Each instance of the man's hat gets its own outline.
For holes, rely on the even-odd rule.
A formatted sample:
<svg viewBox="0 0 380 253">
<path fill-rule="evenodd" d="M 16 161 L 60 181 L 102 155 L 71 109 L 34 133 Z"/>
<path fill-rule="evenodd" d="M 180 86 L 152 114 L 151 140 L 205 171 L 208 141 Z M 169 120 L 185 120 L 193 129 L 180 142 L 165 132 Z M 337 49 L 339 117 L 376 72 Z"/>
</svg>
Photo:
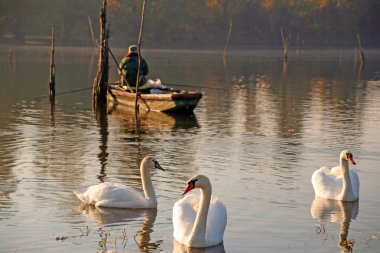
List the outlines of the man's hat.
<svg viewBox="0 0 380 253">
<path fill-rule="evenodd" d="M 131 45 L 130 47 L 129 45 L 128 52 L 129 53 L 138 53 L 138 47 L 135 45 Z"/>
</svg>

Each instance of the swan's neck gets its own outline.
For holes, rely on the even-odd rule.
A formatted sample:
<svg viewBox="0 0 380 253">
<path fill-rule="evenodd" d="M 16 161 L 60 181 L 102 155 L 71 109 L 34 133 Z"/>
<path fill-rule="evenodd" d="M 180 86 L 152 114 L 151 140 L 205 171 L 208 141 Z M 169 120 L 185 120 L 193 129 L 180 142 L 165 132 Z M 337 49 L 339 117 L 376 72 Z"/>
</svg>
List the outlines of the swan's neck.
<svg viewBox="0 0 380 253">
<path fill-rule="evenodd" d="M 342 213 L 342 218 L 340 230 L 340 235 L 339 246 L 343 247 L 343 248 L 348 246 L 347 243 L 347 238 L 349 230 L 350 222 L 351 221 L 352 211 L 353 205 L 350 204 L 353 202 L 342 202 L 344 201 L 340 202 Z"/>
<path fill-rule="evenodd" d="M 142 164 L 140 168 L 141 177 L 144 194 L 146 199 L 151 202 L 153 204 L 157 202 L 155 193 L 151 178 L 151 174 L 150 173 L 149 168 L 147 168 Z"/>
<path fill-rule="evenodd" d="M 191 234 L 189 241 L 188 246 L 193 247 L 205 247 L 206 245 L 205 237 L 206 233 L 207 216 L 210 204 L 212 191 L 211 184 L 205 186 L 204 188 L 200 188 L 201 193 L 200 198 L 200 202 L 195 221 Z"/>
<path fill-rule="evenodd" d="M 151 239 L 150 233 L 151 234 L 152 230 L 153 232 L 152 228 L 156 218 L 157 213 L 157 209 L 148 209 L 148 210 L 145 214 L 143 224 L 139 234 L 140 234 L 139 242 L 138 245 L 140 250 L 147 249 L 148 246 Z"/>
<path fill-rule="evenodd" d="M 341 194 L 342 196 L 342 200 L 346 201 L 350 201 L 355 200 L 352 187 L 350 175 L 348 162 L 346 159 L 342 158 L 341 157 L 340 165 L 342 172 L 342 190 Z"/>
</svg>

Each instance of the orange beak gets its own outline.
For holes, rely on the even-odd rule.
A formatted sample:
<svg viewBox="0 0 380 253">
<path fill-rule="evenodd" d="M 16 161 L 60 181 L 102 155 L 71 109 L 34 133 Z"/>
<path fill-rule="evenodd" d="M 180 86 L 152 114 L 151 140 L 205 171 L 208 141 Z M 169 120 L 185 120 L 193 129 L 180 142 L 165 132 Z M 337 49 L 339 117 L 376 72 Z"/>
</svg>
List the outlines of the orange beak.
<svg viewBox="0 0 380 253">
<path fill-rule="evenodd" d="M 349 162 L 354 165 L 356 165 L 356 163 L 351 156 L 349 159 L 348 157 Z"/>
<path fill-rule="evenodd" d="M 189 182 L 187 188 L 184 190 L 183 195 L 184 195 L 188 192 L 195 188 L 195 185 L 191 182 Z"/>
</svg>

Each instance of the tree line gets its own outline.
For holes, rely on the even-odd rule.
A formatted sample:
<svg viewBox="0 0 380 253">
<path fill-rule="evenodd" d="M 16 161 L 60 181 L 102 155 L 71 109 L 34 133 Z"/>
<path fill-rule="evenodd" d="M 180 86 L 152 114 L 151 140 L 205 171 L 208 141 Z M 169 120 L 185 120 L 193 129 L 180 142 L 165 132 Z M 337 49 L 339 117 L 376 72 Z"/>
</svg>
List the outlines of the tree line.
<svg viewBox="0 0 380 253">
<path fill-rule="evenodd" d="M 348 47 L 356 46 L 358 33 L 366 47 L 378 47 L 380 43 L 380 35 L 378 31 L 380 26 L 380 1 L 374 0 L 218 0 L 148 0 L 145 12 L 145 22 L 143 38 L 143 46 L 147 48 L 208 48 L 223 49 L 227 34 L 231 26 L 229 46 L 233 48 L 248 48 L 264 46 L 281 46 L 281 27 L 291 47 L 316 47 L 325 46 Z M 99 31 L 99 12 L 103 0 L 61 0 L 57 1 L 45 0 L 0 0 L 0 42 L 5 43 L 49 43 L 51 27 L 54 27 L 57 38 L 56 43 L 62 45 L 90 46 L 94 44 L 91 32 L 91 25 L 97 40 Z M 110 25 L 110 41 L 113 46 L 124 47 L 137 41 L 141 15 L 142 0 L 107 0 L 107 19 Z"/>
</svg>

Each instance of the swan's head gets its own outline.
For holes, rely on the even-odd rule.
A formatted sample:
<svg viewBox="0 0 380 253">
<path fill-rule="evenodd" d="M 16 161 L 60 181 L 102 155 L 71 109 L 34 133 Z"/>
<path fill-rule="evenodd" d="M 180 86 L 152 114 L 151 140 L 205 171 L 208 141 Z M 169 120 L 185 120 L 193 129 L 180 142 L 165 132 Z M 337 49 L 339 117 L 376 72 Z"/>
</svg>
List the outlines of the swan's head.
<svg viewBox="0 0 380 253">
<path fill-rule="evenodd" d="M 340 159 L 344 159 L 348 161 L 352 164 L 355 165 L 356 163 L 353 158 L 353 156 L 350 150 L 343 150 L 340 154 Z"/>
<path fill-rule="evenodd" d="M 166 170 L 162 168 L 158 161 L 154 158 L 150 156 L 146 156 L 142 161 L 141 163 L 143 168 L 145 168 L 154 169 L 152 168 L 159 169 L 164 171 Z"/>
<path fill-rule="evenodd" d="M 192 190 L 192 189 L 199 188 L 207 188 L 211 189 L 211 184 L 209 178 L 203 175 L 198 175 L 194 176 L 189 180 L 187 188 L 184 190 L 183 195 Z"/>
</svg>

